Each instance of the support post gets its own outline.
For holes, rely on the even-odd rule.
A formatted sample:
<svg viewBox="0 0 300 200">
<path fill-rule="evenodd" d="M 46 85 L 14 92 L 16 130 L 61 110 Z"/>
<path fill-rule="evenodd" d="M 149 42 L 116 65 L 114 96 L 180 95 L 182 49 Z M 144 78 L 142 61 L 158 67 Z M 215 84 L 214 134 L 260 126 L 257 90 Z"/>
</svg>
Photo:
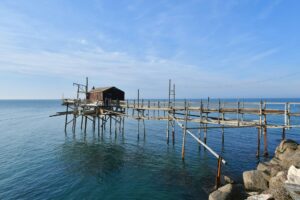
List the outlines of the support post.
<svg viewBox="0 0 300 200">
<path fill-rule="evenodd" d="M 150 100 L 148 100 L 148 121 L 150 118 Z"/>
<path fill-rule="evenodd" d="M 216 184 L 216 189 L 218 189 L 220 187 L 221 183 L 221 166 L 222 158 L 223 157 L 219 156 L 218 161 L 217 169 Z"/>
<path fill-rule="evenodd" d="M 224 126 L 222 126 L 222 146 L 224 146 L 224 133 L 225 135 L 224 130 Z"/>
<path fill-rule="evenodd" d="M 256 157 L 259 157 L 260 155 L 260 145 L 261 131 L 261 127 L 260 127 L 258 128 L 257 129 L 257 150 Z"/>
<path fill-rule="evenodd" d="M 186 102 L 185 100 L 185 123 L 183 131 L 183 135 L 182 150 L 182 160 L 184 160 L 185 154 L 185 141 L 186 137 L 187 125 L 187 113 L 188 115 Z"/>
<path fill-rule="evenodd" d="M 110 125 L 109 123 L 110 128 L 109 126 L 110 130 L 110 135 L 112 132 L 112 119 L 111 115 L 109 115 Z"/>
<path fill-rule="evenodd" d="M 267 118 L 265 112 L 264 115 L 264 156 L 268 156 L 268 151 L 267 136 Z M 266 108 L 266 103 L 264 103 L 264 112 Z"/>
<path fill-rule="evenodd" d="M 66 112 L 65 121 L 65 132 L 66 132 L 68 120 L 68 110 L 69 106 L 67 102 Z"/>
<path fill-rule="evenodd" d="M 96 118 L 97 117 L 93 116 L 93 132 L 95 132 L 96 120 Z"/>
<path fill-rule="evenodd" d="M 285 140 L 286 135 L 285 130 L 285 128 L 283 128 L 282 131 L 282 140 Z"/>
<path fill-rule="evenodd" d="M 81 117 L 81 131 L 83 127 L 83 114 Z"/>
<path fill-rule="evenodd" d="M 84 133 L 86 133 L 87 127 L 87 116 L 85 116 L 85 128 L 84 126 L 85 130 L 84 128 Z"/>
<path fill-rule="evenodd" d="M 171 84 L 171 79 L 169 79 L 169 85 L 168 100 L 168 117 L 167 122 L 168 120 L 167 125 L 167 132 L 166 136 L 167 140 L 167 144 L 169 144 L 169 139 L 170 125 L 170 115 L 169 117 L 170 113 L 170 105 L 171 101 L 170 103 Z"/>
<path fill-rule="evenodd" d="M 240 121 L 239 117 L 240 109 L 240 102 L 238 99 L 237 106 L 237 126 L 240 126 Z"/>
<path fill-rule="evenodd" d="M 98 138 L 100 135 L 100 119 L 99 114 L 97 115 L 98 123 L 97 121 L 98 129 Z"/>
<path fill-rule="evenodd" d="M 207 141 L 207 124 L 205 124 L 204 131 L 204 142 L 206 145 Z"/>
<path fill-rule="evenodd" d="M 140 125 L 140 114 L 139 105 L 139 101 L 140 95 L 139 90 L 138 88 L 137 95 L 137 105 L 138 109 L 137 107 L 138 121 L 138 139 L 139 139 Z"/>
</svg>

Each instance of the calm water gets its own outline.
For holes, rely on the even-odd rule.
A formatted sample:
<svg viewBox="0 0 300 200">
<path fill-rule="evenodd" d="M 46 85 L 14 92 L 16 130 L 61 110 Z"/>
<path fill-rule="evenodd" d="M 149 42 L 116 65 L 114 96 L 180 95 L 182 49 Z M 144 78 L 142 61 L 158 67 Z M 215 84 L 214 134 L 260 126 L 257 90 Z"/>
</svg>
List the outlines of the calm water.
<svg viewBox="0 0 300 200">
<path fill-rule="evenodd" d="M 214 183 L 216 170 L 216 160 L 206 151 L 198 149 L 198 145 L 191 137 L 187 137 L 186 158 L 184 164 L 181 160 L 181 141 L 182 133 L 177 126 L 175 145 L 167 145 L 165 140 L 166 122 L 162 121 L 146 121 L 146 137 L 137 140 L 137 122 L 132 120 L 126 120 L 124 137 L 106 132 L 103 140 L 89 129 L 86 136 L 78 128 L 75 136 L 69 130 L 66 136 L 64 130 L 64 117 L 49 118 L 48 116 L 64 109 L 60 105 L 60 101 L 0 101 L 0 199 L 207 199 L 209 190 Z M 234 129 L 225 131 L 225 145 L 222 149 L 220 130 L 209 130 L 208 135 L 208 144 L 225 158 L 228 163 L 223 169 L 223 174 L 227 174 L 240 182 L 242 172 L 255 167 L 258 161 L 255 157 L 257 134 L 256 130 L 252 128 L 245 129 Z M 272 155 L 276 146 L 280 143 L 281 130 L 269 130 L 268 134 L 269 140 L 269 151 Z M 299 129 L 287 130 L 287 137 L 300 142 L 300 136 Z"/>
</svg>

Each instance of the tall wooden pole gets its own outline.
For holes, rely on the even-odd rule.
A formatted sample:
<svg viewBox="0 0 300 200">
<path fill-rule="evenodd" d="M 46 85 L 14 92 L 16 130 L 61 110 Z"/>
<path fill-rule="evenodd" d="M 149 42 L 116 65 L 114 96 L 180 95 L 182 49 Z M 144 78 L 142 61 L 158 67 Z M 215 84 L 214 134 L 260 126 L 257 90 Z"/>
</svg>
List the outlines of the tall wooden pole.
<svg viewBox="0 0 300 200">
<path fill-rule="evenodd" d="M 170 129 L 169 131 L 170 127 L 170 115 L 169 117 L 170 113 L 170 102 L 171 104 L 170 99 L 171 85 L 171 79 L 169 79 L 169 84 L 168 99 L 168 118 L 167 122 L 168 120 L 167 125 L 167 132 L 166 136 L 167 140 L 167 144 L 169 144 L 169 133 Z"/>
<path fill-rule="evenodd" d="M 176 107 L 175 102 L 175 84 L 173 84 L 173 101 L 172 112 L 173 116 L 172 125 L 172 142 L 174 146 L 175 143 L 175 119 L 174 121 L 175 117 L 175 105 Z"/>
<path fill-rule="evenodd" d="M 66 132 L 68 120 L 68 109 L 69 107 L 67 102 L 66 112 L 65 121 L 65 132 Z"/>
<path fill-rule="evenodd" d="M 182 160 L 184 160 L 185 154 L 185 141 L 186 137 L 187 125 L 187 119 L 188 115 L 187 117 L 188 114 L 186 102 L 185 100 L 185 123 L 183 131 L 183 135 L 182 148 Z"/>
<path fill-rule="evenodd" d="M 261 131 L 260 129 L 262 128 L 260 127 L 258 128 L 257 129 L 257 150 L 256 157 L 259 157 L 260 155 L 260 145 Z"/>
<path fill-rule="evenodd" d="M 222 162 L 221 164 L 222 160 L 222 157 L 220 156 L 219 155 L 217 169 L 216 184 L 216 189 L 218 189 L 220 187 L 221 183 L 221 166 Z"/>
</svg>

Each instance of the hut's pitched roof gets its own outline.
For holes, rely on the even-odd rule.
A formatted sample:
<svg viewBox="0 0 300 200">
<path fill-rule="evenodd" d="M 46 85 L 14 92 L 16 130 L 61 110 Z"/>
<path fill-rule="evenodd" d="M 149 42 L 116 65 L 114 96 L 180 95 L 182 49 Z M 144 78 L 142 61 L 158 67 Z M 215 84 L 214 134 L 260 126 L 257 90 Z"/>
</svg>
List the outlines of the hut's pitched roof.
<svg viewBox="0 0 300 200">
<path fill-rule="evenodd" d="M 92 89 L 90 92 L 102 92 L 112 88 L 114 88 L 114 86 L 111 86 L 107 87 L 100 87 Z"/>
</svg>

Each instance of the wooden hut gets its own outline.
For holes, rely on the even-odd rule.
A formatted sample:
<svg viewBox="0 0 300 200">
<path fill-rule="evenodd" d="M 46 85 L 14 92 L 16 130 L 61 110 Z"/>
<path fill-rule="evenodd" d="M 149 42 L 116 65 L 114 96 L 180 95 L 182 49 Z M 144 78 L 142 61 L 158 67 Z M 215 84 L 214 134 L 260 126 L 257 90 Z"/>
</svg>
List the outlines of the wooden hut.
<svg viewBox="0 0 300 200">
<path fill-rule="evenodd" d="M 91 91 L 89 91 L 87 96 L 87 100 L 91 102 L 98 102 L 96 101 L 108 102 L 112 100 L 124 100 L 125 96 L 125 92 L 115 87 L 111 86 L 112 87 L 103 87 L 95 88 L 93 87 Z"/>
</svg>

